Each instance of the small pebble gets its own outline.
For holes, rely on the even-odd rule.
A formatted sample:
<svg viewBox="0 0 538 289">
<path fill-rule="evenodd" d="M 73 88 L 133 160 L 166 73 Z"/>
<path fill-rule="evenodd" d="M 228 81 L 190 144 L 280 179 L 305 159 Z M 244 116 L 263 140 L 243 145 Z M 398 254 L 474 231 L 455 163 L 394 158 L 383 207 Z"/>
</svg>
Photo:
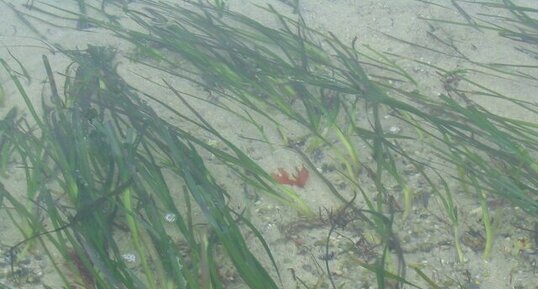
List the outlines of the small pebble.
<svg viewBox="0 0 538 289">
<path fill-rule="evenodd" d="M 171 223 L 175 221 L 176 219 L 176 215 L 173 213 L 167 213 L 164 217 L 165 221 Z"/>
<path fill-rule="evenodd" d="M 130 263 L 136 262 L 136 255 L 131 253 L 124 253 L 126 254 L 122 254 L 122 258 L 123 258 L 125 262 Z"/>
<path fill-rule="evenodd" d="M 393 126 L 389 128 L 389 130 L 390 132 L 395 134 L 400 132 L 401 130 L 401 128 L 396 126 Z"/>
</svg>

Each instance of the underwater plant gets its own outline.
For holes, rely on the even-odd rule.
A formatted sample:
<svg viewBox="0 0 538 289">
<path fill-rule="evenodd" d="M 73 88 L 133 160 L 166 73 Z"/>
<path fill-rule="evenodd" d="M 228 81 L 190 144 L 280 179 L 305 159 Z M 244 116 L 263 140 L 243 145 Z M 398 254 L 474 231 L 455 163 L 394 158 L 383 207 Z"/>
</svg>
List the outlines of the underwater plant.
<svg viewBox="0 0 538 289">
<path fill-rule="evenodd" d="M 0 134 L 2 158 L 8 163 L 14 154 L 25 171 L 28 187 L 27 202 L 21 202 L 5 189 L 2 196 L 16 212 L 12 218 L 26 238 L 12 250 L 35 240 L 62 253 L 85 286 L 103 288 L 226 288 L 220 263 L 227 259 L 248 288 L 281 288 L 280 266 L 257 224 L 250 220 L 247 205 L 239 210 L 230 205 L 238 196 L 221 185 L 209 164 L 214 157 L 236 181 L 309 217 L 300 222 L 315 224 L 313 211 L 292 186 L 308 188 L 307 180 L 319 181 L 338 203 L 338 208 L 319 217 L 321 225 L 328 227 L 321 259 L 324 263 L 322 287 L 345 288 L 347 283 L 333 276 L 329 262 L 336 255 L 329 250 L 334 237 L 350 227 L 361 236 L 360 242 L 350 238 L 348 251 L 356 253 L 348 262 L 371 272 L 378 288 L 419 286 L 407 278 L 406 269 L 410 267 L 424 285 L 440 289 L 417 265 L 407 265 L 397 230 L 398 222 L 411 219 L 414 204 L 421 195 L 435 199 L 451 232 L 456 259 L 464 261 L 462 222 L 453 180 L 457 180 L 464 194 L 479 202 L 485 231 L 484 258 L 491 254 L 494 239 L 489 203 L 493 198 L 507 200 L 534 218 L 538 215 L 537 124 L 495 114 L 473 100 L 472 95 L 484 95 L 515 104 L 534 114 L 537 104 L 502 95 L 465 76 L 468 70 L 451 70 L 414 60 L 439 72 L 446 92 L 436 97 L 420 91 L 416 80 L 391 58 L 401 56 L 356 46 L 356 38 L 349 46 L 332 34 L 325 34 L 308 27 L 299 12 L 298 1 L 290 3 L 296 15 L 287 17 L 271 6 L 259 7 L 277 20 L 274 28 L 249 17 L 226 9 L 225 2 L 184 1 L 181 5 L 145 0 L 134 6 L 103 1 L 100 8 L 86 4 L 75 11 L 46 4 L 34 4 L 32 17 L 42 14 L 73 22 L 72 28 L 98 27 L 133 45 L 126 57 L 133 63 L 147 68 L 135 81 L 122 78 L 115 68 L 116 48 L 91 46 L 86 50 L 70 50 L 57 44 L 56 49 L 74 61 L 67 71 L 62 100 L 49 65 L 45 60 L 50 90 L 42 115 L 37 112 L 14 71 L 5 61 L 1 62 L 25 100 L 34 126 L 13 112 L 3 120 Z M 268 147 L 267 155 L 276 147 L 292 152 L 305 164 L 292 175 L 281 168 L 272 175 L 241 146 L 242 137 L 222 133 L 193 102 L 200 102 L 255 129 L 249 140 Z M 523 8 L 505 0 L 504 7 L 523 23 L 533 23 Z M 130 247 L 136 254 L 139 268 L 132 268 L 121 248 Z M 136 26 L 126 25 L 111 14 L 111 8 L 119 8 Z M 528 39 L 507 28 L 491 27 L 512 38 Z M 135 85 L 137 81 L 161 87 L 158 94 Z M 297 288 L 311 287 L 293 272 Z M 408 170 L 423 183 L 422 187 L 413 186 Z M 265 255 L 254 254 L 251 241 L 262 247 Z M 426 148 L 427 154 L 415 154 L 416 143 Z M 131 236 L 126 245 L 115 239 L 124 234 Z M 508 76 L 533 77 L 521 73 L 504 70 Z M 59 270 L 66 287 L 73 281 Z M 243 230 L 249 231 L 254 240 L 247 241 Z M 57 268 L 62 265 L 47 251 Z M 499 71 L 500 65 L 481 65 Z M 47 220 L 42 221 L 36 211 L 42 211 Z M 460 89 L 459 81 L 473 88 Z M 185 92 L 194 86 L 196 93 Z M 470 20 L 465 25 L 479 25 Z"/>
</svg>

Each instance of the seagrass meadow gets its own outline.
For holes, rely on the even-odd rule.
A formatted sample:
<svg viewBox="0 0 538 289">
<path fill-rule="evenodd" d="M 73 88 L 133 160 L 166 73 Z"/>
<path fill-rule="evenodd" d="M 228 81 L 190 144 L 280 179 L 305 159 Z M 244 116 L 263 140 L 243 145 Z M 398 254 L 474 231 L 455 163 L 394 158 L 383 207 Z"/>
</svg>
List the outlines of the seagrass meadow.
<svg viewBox="0 0 538 289">
<path fill-rule="evenodd" d="M 182 1 L 124 0 L 19 1 L 0 1 L 0 255 L 0 288 L 124 288 L 129 289 L 312 288 L 537 288 L 538 201 L 538 4 L 534 1 L 440 1 L 263 0 L 186 0 Z"/>
</svg>

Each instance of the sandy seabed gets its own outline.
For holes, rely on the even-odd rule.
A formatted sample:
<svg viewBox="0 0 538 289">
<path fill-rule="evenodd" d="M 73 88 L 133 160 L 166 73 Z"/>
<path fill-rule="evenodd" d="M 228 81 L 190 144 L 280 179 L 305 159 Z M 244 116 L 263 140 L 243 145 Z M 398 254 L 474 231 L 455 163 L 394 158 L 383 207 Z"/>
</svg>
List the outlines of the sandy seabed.
<svg viewBox="0 0 538 289">
<path fill-rule="evenodd" d="M 493 254 L 488 261 L 481 259 L 481 240 L 472 232 L 482 232 L 478 202 L 460 192 L 455 195 L 461 214 L 465 262 L 457 263 L 450 227 L 443 219 L 442 210 L 433 198 L 427 206 L 418 200 L 406 220 L 396 218 L 394 226 L 407 264 L 420 267 L 429 276 L 445 288 L 538 288 L 537 258 L 531 233 L 518 229 L 514 224 L 524 227 L 534 222 L 520 210 L 503 204 L 495 207 L 492 213 L 497 218 Z M 453 41 L 465 55 L 477 62 L 524 63 L 530 60 L 514 51 L 514 43 L 490 31 L 480 31 L 469 27 L 444 24 L 423 20 L 440 18 L 457 21 L 465 21 L 457 10 L 446 1 L 432 1 L 440 5 L 408 0 L 383 1 L 373 0 L 358 1 L 348 0 L 306 0 L 300 2 L 300 11 L 310 27 L 319 31 L 335 33 L 344 43 L 350 43 L 357 36 L 357 46 L 366 45 L 377 50 L 416 59 L 449 70 L 473 66 L 460 59 L 436 53 L 391 39 L 388 35 L 413 43 L 435 47 L 434 35 Z M 316 220 L 305 220 L 284 206 L 269 199 L 262 198 L 255 200 L 235 200 L 239 205 L 251 207 L 253 224 L 257 225 L 270 247 L 282 274 L 282 288 L 296 288 L 296 276 L 313 288 L 322 283 L 326 274 L 324 266 L 328 258 L 330 270 L 338 284 L 347 284 L 342 288 L 376 288 L 374 276 L 356 264 L 355 259 L 367 260 L 372 257 L 367 244 L 361 247 L 360 240 L 372 235 L 362 230 L 360 223 L 351 222 L 331 236 L 330 252 L 326 255 L 324 243 L 330 226 L 323 216 Z M 61 73 L 69 63 L 69 59 L 59 53 L 53 54 L 3 1 L 0 5 L 0 57 L 17 68 L 16 57 L 27 70 L 33 81 L 25 83 L 28 94 L 38 103 L 44 90 L 43 82 L 46 78 L 41 55 L 47 55 L 55 71 Z M 227 113 L 199 103 L 196 108 L 226 136 L 238 141 L 251 157 L 271 173 L 281 167 L 291 171 L 302 165 L 300 157 L 287 150 L 272 150 L 268 147 L 240 139 L 238 135 L 248 135 L 252 128 L 230 117 Z M 118 49 L 120 55 L 131 48 L 106 31 L 95 29 L 84 31 L 56 27 L 37 22 L 38 27 L 47 38 L 47 42 L 70 48 L 85 48 L 87 44 L 112 46 Z M 295 189 L 311 208 L 320 209 L 321 214 L 327 214 L 339 204 L 314 175 L 310 178 L 303 188 Z M 228 8 L 270 25 L 274 25 L 274 18 L 255 6 L 270 4 L 280 11 L 291 12 L 285 1 L 245 0 L 228 0 Z M 533 83 L 492 78 L 475 79 L 485 86 L 504 94 L 536 102 Z M 402 58 L 400 65 L 412 73 L 422 91 L 428 91 L 433 96 L 443 92 L 442 78 L 434 72 Z M 518 107 L 499 103 L 492 98 L 474 99 L 493 113 L 537 123 L 538 115 L 522 114 Z M 24 108 L 25 104 L 5 71 L 0 71 L 0 84 L 5 94 L 0 114 L 4 115 L 14 106 Z M 41 260 L 37 266 L 42 271 L 39 277 L 11 288 L 42 288 L 42 282 L 54 288 L 60 288 L 53 268 Z M 0 250 L 20 241 L 21 236 L 16 229 L 5 222 L 0 222 Z M 26 180 L 14 168 L 11 175 L 3 181 L 7 187 L 23 190 Z M 119 70 L 127 80 L 136 72 L 145 72 L 138 67 L 130 67 L 129 62 L 120 60 Z M 476 4 L 465 6 L 466 12 L 472 15 L 489 12 L 488 8 Z M 409 150 L 420 156 L 429 155 L 429 151 L 419 144 L 409 144 Z M 8 263 L 2 262 L 1 283 L 9 284 Z M 407 277 L 410 281 L 424 284 L 408 265 Z M 300 134 L 300 128 L 283 118 L 283 126 Z M 15 8 L 24 11 L 25 0 L 8 1 Z M 222 167 L 214 166 L 216 177 L 226 178 L 227 173 Z M 234 275 L 230 273 L 230 288 L 242 288 Z M 55 5 L 73 2 L 66 6 L 75 9 L 75 1 L 43 1 Z M 419 191 L 421 184 L 413 179 L 414 172 L 411 168 L 408 173 L 410 181 Z M 406 130 L 405 126 L 394 119 L 391 125 L 396 130 Z M 137 84 L 155 93 L 162 89 L 143 83 Z M 329 164 L 332 160 L 324 158 L 322 151 L 316 164 Z M 538 8 L 536 1 L 519 1 L 530 7 Z M 240 184 L 227 184 L 228 188 L 241 190 Z M 338 177 L 327 171 L 327 177 L 337 181 Z M 263 255 L 263 248 L 254 248 L 259 253 Z M 135 0 L 128 5 L 138 5 Z"/>
</svg>

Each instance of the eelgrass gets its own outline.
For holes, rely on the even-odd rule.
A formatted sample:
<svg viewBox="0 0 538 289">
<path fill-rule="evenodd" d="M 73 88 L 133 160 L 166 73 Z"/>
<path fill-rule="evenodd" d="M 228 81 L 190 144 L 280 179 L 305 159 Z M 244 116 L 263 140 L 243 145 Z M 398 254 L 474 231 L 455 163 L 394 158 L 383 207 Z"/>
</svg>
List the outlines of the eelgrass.
<svg viewBox="0 0 538 289">
<path fill-rule="evenodd" d="M 410 78 L 401 68 L 374 54 L 366 55 L 346 46 L 333 36 L 324 36 L 307 28 L 303 22 L 290 19 L 269 8 L 282 25 L 283 29 L 272 29 L 242 15 L 228 11 L 226 21 L 235 22 L 235 27 L 216 15 L 212 16 L 210 7 L 194 3 L 192 8 L 145 1 L 152 7 L 147 10 L 163 19 L 170 19 L 170 25 L 156 26 L 140 12 L 133 12 L 131 17 L 149 33 L 128 30 L 123 27 L 98 23 L 136 44 L 138 48 L 151 51 L 142 61 L 153 55 L 155 60 L 167 63 L 171 67 L 162 69 L 172 74 L 191 79 L 190 74 L 179 74 L 187 68 L 167 60 L 167 54 L 178 55 L 190 62 L 195 69 L 191 70 L 209 82 L 196 82 L 207 89 L 230 97 L 238 103 L 262 114 L 275 123 L 273 118 L 263 111 L 262 106 L 272 107 L 304 126 L 312 135 L 324 139 L 321 129 L 341 125 L 334 115 L 339 115 L 352 126 L 353 133 L 371 147 L 376 158 L 377 178 L 385 171 L 397 178 L 398 171 L 390 161 L 391 155 L 402 155 L 401 149 L 395 141 L 404 141 L 412 136 L 395 135 L 384 131 L 380 110 L 388 111 L 415 127 L 421 134 L 433 139 L 432 147 L 442 153 L 455 150 L 462 156 L 466 150 L 477 153 L 472 166 L 490 167 L 488 157 L 495 157 L 509 167 L 516 166 L 518 171 L 516 180 L 506 180 L 506 186 L 516 185 L 511 191 L 499 190 L 495 184 L 487 187 L 494 193 L 502 195 L 533 215 L 538 215 L 538 207 L 534 199 L 536 167 L 532 152 L 536 150 L 536 124 L 494 115 L 468 98 L 469 103 L 461 103 L 446 95 L 436 99 L 423 95 L 416 91 L 409 92 L 367 74 L 363 66 L 374 66 L 402 82 Z M 358 100 L 373 111 L 370 128 L 362 127 L 354 121 Z M 516 103 L 534 112 L 536 105 L 498 94 L 468 80 L 472 84 L 497 98 Z M 486 174 L 474 171 L 485 184 L 499 179 L 491 172 Z M 333 58 L 319 46 L 323 41 L 333 48 Z M 401 94 L 405 99 L 388 96 L 387 91 Z M 458 161 L 448 156 L 446 160 L 457 165 Z M 339 128 L 336 132 L 348 132 L 350 129 Z M 445 111 L 444 115 L 436 115 L 435 111 Z M 409 160 L 422 166 L 419 160 Z M 367 63 L 361 64 L 361 56 Z M 336 96 L 329 97 L 329 91 Z"/>
<path fill-rule="evenodd" d="M 62 98 L 56 88 L 54 77 L 49 73 L 49 84 L 53 87 L 50 99 L 44 101 L 44 113 L 39 115 L 10 67 L 2 59 L 2 64 L 26 99 L 38 129 L 20 125 L 13 125 L 13 114 L 2 121 L 3 128 L 12 128 L 5 144 L 14 147 L 27 175 L 27 203 L 16 199 L 10 191 L 1 190 L 4 202 L 14 208 L 12 221 L 23 231 L 26 239 L 12 247 L 12 257 L 16 263 L 14 252 L 36 240 L 43 246 L 67 287 L 74 282 L 86 287 L 113 288 L 206 288 L 222 287 L 216 263 L 216 246 L 222 246 L 244 281 L 250 288 L 278 288 L 273 280 L 249 250 L 239 230 L 238 223 L 245 223 L 255 234 L 264 247 L 268 248 L 261 236 L 240 214 L 232 211 L 227 205 L 227 193 L 217 185 L 206 168 L 196 149 L 181 131 L 160 119 L 150 107 L 141 103 L 134 92 L 115 74 L 112 64 L 114 50 L 110 48 L 91 47 L 86 51 L 65 51 L 78 66 Z M 209 225 L 208 237 L 201 239 L 196 237 L 198 231 L 191 215 L 195 208 L 178 205 L 181 199 L 187 200 L 194 199 Z M 185 189 L 183 197 L 172 196 L 169 183 L 163 177 L 165 170 L 183 178 Z M 142 275 L 130 268 L 123 256 L 125 245 L 131 246 L 141 265 Z M 120 244 L 115 238 L 118 222 L 124 224 L 131 238 L 131 244 Z M 65 261 L 81 278 L 73 281 L 62 268 Z M 65 260 L 53 259 L 51 248 L 60 252 Z M 44 212 L 45 220 L 41 220 L 34 209 L 37 205 Z M 173 214 L 175 220 L 168 225 L 164 218 L 166 213 Z M 170 225 L 182 235 L 179 240 L 171 235 Z M 33 228 L 32 232 L 24 232 L 25 227 Z M 52 71 L 45 60 L 48 72 Z"/>
<path fill-rule="evenodd" d="M 406 184 L 401 170 L 394 161 L 394 156 L 402 156 L 418 167 L 425 166 L 421 160 L 409 156 L 399 144 L 412 136 L 395 135 L 384 131 L 382 113 L 388 111 L 416 128 L 421 138 L 428 136 L 425 142 L 438 152 L 441 159 L 456 168 L 464 166 L 466 177 L 459 180 L 474 188 L 482 206 L 487 234 L 485 257 L 489 254 L 492 239 L 484 192 L 503 197 L 537 217 L 536 184 L 537 165 L 534 157 L 538 142 L 535 124 L 495 115 L 473 102 L 464 93 L 451 91 L 437 99 L 415 92 L 409 92 L 383 81 L 388 77 L 413 85 L 414 81 L 406 72 L 380 53 L 364 54 L 345 45 L 332 35 L 324 36 L 307 28 L 302 20 L 294 20 L 281 15 L 270 7 L 266 9 L 280 21 L 282 29 L 272 29 L 242 15 L 229 12 L 221 19 L 221 13 L 213 14 L 211 7 L 191 2 L 192 8 L 146 1 L 152 7 L 145 10 L 160 19 L 169 19 L 169 25 L 154 25 L 144 12 L 134 12 L 130 15 L 147 33 L 128 30 L 122 27 L 98 23 L 134 43 L 146 52 L 141 61 L 146 62 L 148 57 L 167 64 L 165 71 L 194 81 L 208 90 L 230 97 L 239 104 L 266 116 L 269 121 L 276 122 L 262 107 L 271 107 L 303 126 L 311 135 L 327 144 L 331 143 L 321 131 L 326 128 L 332 129 L 347 151 L 347 176 L 354 180 L 356 176 L 355 168 L 360 167 L 352 137 L 370 146 L 375 162 L 374 168 L 369 168 L 378 192 L 377 204 L 372 203 L 369 196 L 365 196 L 365 204 L 372 204 L 369 209 L 379 212 L 392 211 L 385 202 L 388 198 L 385 183 Z M 459 261 L 464 259 L 459 243 L 458 214 L 449 187 L 429 182 L 440 199 L 452 224 Z M 478 89 L 475 93 L 488 94 L 495 98 L 515 103 L 532 112 L 536 112 L 536 105 L 502 95 L 464 78 Z M 359 101 L 373 112 L 369 128 L 358 125 L 354 120 L 358 113 L 356 109 Z M 180 73 L 186 69 L 166 60 L 168 54 L 188 61 L 194 68 L 187 74 Z M 363 69 L 365 65 L 376 67 L 384 76 L 375 79 Z M 320 41 L 332 47 L 333 58 L 321 48 Z M 491 165 L 491 157 L 503 165 L 496 167 Z M 387 92 L 397 93 L 407 99 L 392 97 Z M 192 78 L 191 73 L 199 75 L 203 82 Z M 442 182 L 447 177 L 445 173 L 437 175 Z M 451 169 L 426 165 L 432 169 Z M 455 101 L 453 95 L 458 96 L 463 101 Z M 435 111 L 444 111 L 445 115 L 438 115 Z M 348 132 L 344 139 L 342 131 Z"/>
<path fill-rule="evenodd" d="M 363 199 L 355 201 L 365 206 L 360 215 L 379 235 L 382 240 L 375 266 L 361 262 L 356 263 L 375 273 L 379 288 L 385 288 L 388 278 L 405 284 L 402 254 L 396 254 L 400 262 L 393 271 L 389 252 L 400 253 L 397 238 L 391 229 L 396 213 L 388 187 L 396 184 L 404 189 L 403 198 L 408 212 L 413 193 L 407 185 L 400 158 L 413 165 L 440 201 L 452 228 L 458 259 L 463 260 L 458 209 L 454 200 L 453 188 L 448 185 L 451 178 L 459 179 L 466 192 L 480 201 L 488 233 L 485 255 L 489 254 L 492 237 L 488 222 L 486 198 L 493 196 L 505 198 L 534 216 L 538 216 L 537 187 L 538 165 L 535 158 L 538 142 L 538 130 L 535 124 L 496 115 L 475 103 L 468 97 L 469 93 L 487 95 L 517 104 L 532 112 L 538 111 L 535 104 L 521 101 L 502 95 L 466 78 L 462 79 L 475 87 L 476 91 L 464 92 L 452 90 L 436 98 L 392 84 L 391 80 L 414 87 L 416 81 L 386 55 L 368 48 L 364 54 L 357 47 L 345 45 L 333 35 L 324 35 L 308 28 L 302 19 L 294 20 L 279 13 L 271 7 L 265 9 L 277 19 L 281 28 L 270 28 L 246 16 L 196 2 L 183 5 L 173 5 L 152 1 L 142 1 L 148 7 L 137 10 L 127 10 L 128 15 L 141 27 L 131 30 L 115 22 L 86 18 L 91 24 L 108 29 L 137 46 L 131 59 L 194 83 L 213 94 L 223 96 L 234 103 L 235 107 L 218 106 L 251 122 L 261 133 L 267 128 L 250 115 L 263 116 L 283 134 L 284 143 L 310 163 L 309 157 L 273 115 L 278 112 L 303 127 L 311 148 L 326 148 L 345 164 L 341 172 Z M 281 195 L 269 185 L 270 177 L 224 136 L 219 133 L 190 106 L 178 89 L 167 83 L 167 87 L 194 113 L 195 118 L 186 117 L 172 107 L 160 102 L 168 111 L 216 136 L 232 149 L 234 156 L 215 149 L 179 128 L 151 130 L 143 124 L 133 125 L 132 135 L 150 135 L 151 145 L 140 141 L 146 152 L 159 151 L 168 156 L 165 163 L 182 177 L 202 210 L 217 219 L 207 218 L 216 234 L 230 252 L 240 253 L 219 232 L 223 222 L 231 221 L 229 213 L 222 205 L 223 195 L 200 164 L 202 160 L 187 153 L 194 152 L 190 142 L 213 153 L 230 166 L 248 168 L 251 174 L 238 173 L 244 181 L 266 191 L 287 203 L 294 204 L 296 200 L 293 194 Z M 429 146 L 445 164 L 430 163 L 408 152 L 406 142 L 416 139 Z M 383 115 L 390 113 L 416 130 L 414 135 L 388 132 Z M 151 113 L 134 118 L 134 110 L 111 111 L 113 116 L 129 117 L 127 123 L 137 123 L 137 119 L 156 117 Z M 358 178 L 361 169 L 367 172 L 376 192 L 366 190 Z M 329 180 L 318 175 L 342 203 L 349 207 L 350 201 L 340 194 Z M 129 219 L 137 217 L 125 200 L 130 197 L 123 195 L 124 200 L 117 202 Z M 236 267 L 248 277 L 252 273 L 231 257 Z M 179 163 L 187 163 L 196 173 L 178 170 Z M 210 199 L 203 199 L 202 187 L 216 194 Z M 413 268 L 429 285 L 432 281 L 417 268 Z M 137 234 L 136 224 L 128 220 L 131 234 Z M 242 275 L 248 285 L 254 288 L 257 283 Z M 358 153 L 357 144 L 366 145 L 367 151 Z M 178 65 L 177 58 L 186 61 L 189 65 Z M 114 135 L 109 129 L 103 128 L 109 138 Z M 511 8 L 521 20 L 520 9 Z M 60 8 L 77 19 L 78 14 Z M 322 48 L 321 42 L 332 48 L 328 51 Z M 475 25 L 475 21 L 468 19 L 465 25 Z M 450 71 L 435 67 L 448 76 Z M 366 114 L 366 121 L 356 121 Z M 341 146 L 333 145 L 335 139 Z M 366 160 L 371 154 L 373 161 Z"/>
<path fill-rule="evenodd" d="M 445 87 L 449 96 L 459 98 L 468 103 L 470 112 L 481 111 L 483 116 L 468 114 L 475 124 L 479 125 L 495 139 L 492 143 L 499 143 L 500 151 L 485 146 L 484 151 L 491 161 L 482 163 L 484 157 L 467 148 L 447 158 L 457 165 L 459 173 L 458 178 L 464 191 L 469 194 L 474 194 L 480 200 L 486 237 L 486 243 L 483 256 L 487 259 L 491 251 L 493 235 L 491 220 L 486 202 L 491 193 L 501 195 L 536 217 L 537 192 L 536 179 L 537 168 L 536 157 L 536 132 L 537 124 L 518 119 L 508 119 L 495 116 L 479 105 L 469 101 L 474 94 L 481 96 L 485 95 L 496 99 L 500 106 L 509 103 L 515 104 L 532 119 L 538 114 L 535 102 L 509 97 L 498 93 L 478 83 L 465 74 L 483 75 L 489 78 L 509 79 L 515 81 L 523 80 L 534 86 L 537 79 L 533 72 L 538 66 L 532 62 L 518 63 L 479 62 L 462 53 L 456 45 L 447 42 L 435 35 L 430 35 L 435 39 L 437 44 L 449 49 L 456 57 L 466 60 L 466 65 L 471 64 L 475 67 L 451 72 L 424 62 L 419 63 L 432 67 L 445 76 L 455 73 L 455 78 L 472 88 L 466 90 L 450 85 Z M 473 3 L 465 1 L 451 1 L 465 19 L 465 22 L 435 18 L 426 20 L 431 22 L 468 27 L 483 31 L 496 31 L 499 36 L 513 41 L 517 58 L 528 57 L 535 60 L 538 53 L 535 46 L 538 33 L 538 21 L 536 8 L 519 5 L 509 0 L 504 0 L 499 3 L 492 1 Z M 458 2 L 467 7 L 478 4 L 495 12 L 484 14 L 468 15 Z M 430 46 L 410 45 L 435 53 L 442 53 Z M 514 135 L 506 134 L 506 131 L 514 132 Z M 492 187 L 498 189 L 494 190 L 487 189 Z M 483 183 L 488 184 L 484 189 Z M 511 139 L 516 142 L 505 141 Z M 482 172 L 477 175 L 476 170 Z M 450 105 L 454 105 L 452 99 Z M 489 176 L 486 180 L 483 176 Z"/>
</svg>

